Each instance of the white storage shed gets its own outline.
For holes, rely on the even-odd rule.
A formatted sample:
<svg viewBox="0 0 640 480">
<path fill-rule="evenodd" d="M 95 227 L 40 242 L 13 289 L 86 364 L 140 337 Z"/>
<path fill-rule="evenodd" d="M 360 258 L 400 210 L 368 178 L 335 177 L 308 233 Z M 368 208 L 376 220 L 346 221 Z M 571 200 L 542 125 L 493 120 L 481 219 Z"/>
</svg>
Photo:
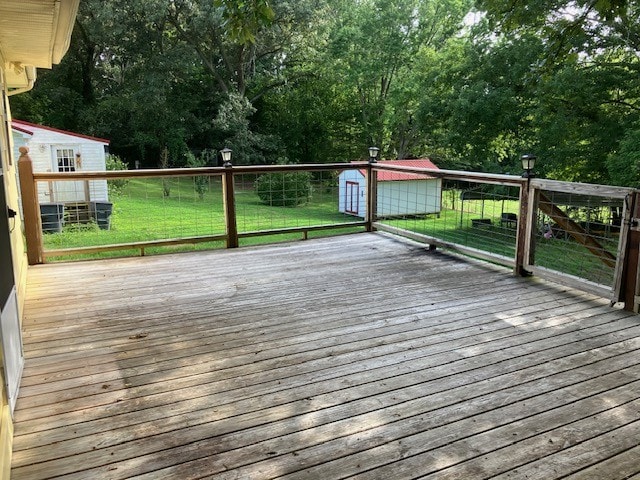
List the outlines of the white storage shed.
<svg viewBox="0 0 640 480">
<path fill-rule="evenodd" d="M 378 171 L 377 206 L 377 217 L 385 217 L 439 213 L 441 208 L 442 180 L 430 175 L 384 171 Z M 366 177 L 364 169 L 344 170 L 339 177 L 339 212 L 364 218 L 366 214 Z M 410 160 L 393 160 L 377 162 L 382 164 L 434 169 L 438 168 L 429 158 Z"/>
</svg>

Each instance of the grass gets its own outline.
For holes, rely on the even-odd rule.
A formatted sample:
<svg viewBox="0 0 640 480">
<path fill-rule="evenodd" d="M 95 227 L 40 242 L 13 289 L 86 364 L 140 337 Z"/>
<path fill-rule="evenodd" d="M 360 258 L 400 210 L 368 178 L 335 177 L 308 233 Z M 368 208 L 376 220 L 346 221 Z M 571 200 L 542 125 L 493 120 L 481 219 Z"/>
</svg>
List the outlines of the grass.
<svg viewBox="0 0 640 480">
<path fill-rule="evenodd" d="M 43 235 L 45 250 L 132 243 L 168 239 L 204 236 L 221 235 L 225 233 L 225 223 L 221 179 L 212 176 L 202 196 L 195 192 L 193 178 L 183 177 L 168 180 L 165 184 L 160 179 L 131 179 L 118 195 L 110 197 L 113 203 L 110 230 L 101 230 L 95 223 L 66 225 L 61 233 Z M 301 227 L 359 221 L 360 219 L 338 212 L 337 195 L 334 190 L 321 185 L 314 189 L 311 200 L 306 204 L 296 207 L 283 207 L 264 205 L 252 189 L 252 182 L 246 182 L 239 178 L 236 183 L 236 213 L 238 232 L 242 233 L 283 228 Z M 210 242 L 191 245 L 145 248 L 145 254 L 202 249 L 221 248 L 224 242 Z M 302 233 L 288 233 L 259 237 L 241 238 L 241 245 L 247 245 L 301 239 Z M 104 252 L 99 254 L 66 256 L 62 259 L 104 258 L 126 254 L 140 254 L 139 248 L 128 251 Z M 308 238 L 336 234 L 332 231 L 308 232 Z M 362 227 L 347 227 L 340 232 L 362 231 Z M 168 187 L 169 195 L 164 195 L 163 189 Z"/>
<path fill-rule="evenodd" d="M 517 202 L 510 200 L 486 201 L 466 201 L 464 213 L 450 209 L 442 210 L 439 216 L 431 215 L 424 218 L 414 218 L 386 220 L 387 224 L 460 245 L 511 258 L 515 257 L 516 229 L 510 226 L 501 226 L 500 221 L 502 212 L 517 213 Z M 613 281 L 614 269 L 606 265 L 583 246 L 570 238 L 545 238 L 540 230 L 536 235 L 535 244 L 535 265 L 583 278 L 604 285 L 611 285 Z M 603 245 L 604 249 L 615 255 L 617 250 L 618 237 L 601 237 L 597 240 Z M 473 226 L 472 219 L 481 218 L 492 220 L 490 225 Z"/>
<path fill-rule="evenodd" d="M 44 235 L 45 250 L 128 243 L 199 236 L 221 235 L 225 233 L 222 188 L 219 177 L 212 177 L 201 197 L 195 190 L 193 178 L 182 177 L 169 180 L 164 184 L 160 179 L 131 179 L 118 196 L 112 196 L 113 210 L 110 230 L 100 230 L 96 224 L 66 226 L 62 233 Z M 477 200 L 466 200 L 463 205 L 453 203 L 458 195 L 447 192 L 443 196 L 443 209 L 439 215 L 385 220 L 388 224 L 457 244 L 512 258 L 515 254 L 516 229 L 511 226 L 499 225 L 502 212 L 518 213 L 518 201 L 509 198 Z M 361 219 L 338 212 L 338 189 L 319 181 L 314 187 L 311 199 L 307 204 L 295 207 L 268 206 L 262 203 L 253 189 L 253 179 L 238 177 L 236 181 L 236 204 L 238 233 L 359 221 Z M 547 240 L 538 234 L 536 246 L 536 264 L 610 286 L 613 276 L 613 269 L 604 265 L 582 246 L 571 240 L 552 238 Z M 224 247 L 223 241 L 204 243 L 145 248 L 145 254 L 218 248 Z M 240 239 L 241 245 L 250 245 L 302 239 L 300 232 Z M 72 259 L 97 258 L 140 254 L 140 248 L 61 258 L 65 260 Z M 361 231 L 362 227 L 349 227 L 338 231 L 332 230 L 307 233 L 309 237 L 314 237 Z M 603 242 L 608 250 L 615 254 L 617 246 L 617 238 L 603 238 Z M 472 220 L 481 218 L 491 220 L 491 225 L 474 226 Z M 167 197 L 162 191 L 166 188 L 170 191 Z"/>
</svg>

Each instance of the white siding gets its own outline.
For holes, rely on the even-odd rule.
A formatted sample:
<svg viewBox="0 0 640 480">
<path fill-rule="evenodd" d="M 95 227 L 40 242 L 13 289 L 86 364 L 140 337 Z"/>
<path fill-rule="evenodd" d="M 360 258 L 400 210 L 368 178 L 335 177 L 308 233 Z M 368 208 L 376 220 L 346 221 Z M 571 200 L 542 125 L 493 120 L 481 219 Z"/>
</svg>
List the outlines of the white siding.
<svg viewBox="0 0 640 480">
<path fill-rule="evenodd" d="M 378 182 L 377 203 L 377 216 L 381 217 L 388 216 L 413 215 L 439 213 L 441 209 L 441 179 L 426 179 L 420 180 L 385 181 Z M 366 214 L 366 177 L 358 170 L 346 170 L 339 175 L 339 212 L 348 214 L 347 209 L 348 195 L 347 182 L 353 182 L 359 185 L 358 216 L 364 218 Z"/>
<path fill-rule="evenodd" d="M 33 162 L 34 172 L 46 172 L 57 171 L 57 164 L 55 158 L 55 150 L 59 148 L 73 149 L 75 153 L 81 153 L 81 166 L 77 167 L 76 171 L 102 171 L 106 170 L 104 143 L 94 140 L 80 137 L 33 126 L 29 126 L 24 128 L 34 133 L 31 137 L 22 135 L 14 130 L 15 150 L 20 146 L 25 145 L 29 148 L 29 154 Z M 38 187 L 39 201 L 43 203 L 65 201 L 108 201 L 107 180 L 93 180 L 86 183 L 82 181 L 76 182 L 53 182 L 48 183 L 39 182 Z M 88 199 L 86 193 L 87 189 L 89 193 Z"/>
<path fill-rule="evenodd" d="M 378 183 L 377 208 L 377 216 L 383 216 L 416 215 L 422 214 L 439 213 L 441 208 L 441 179 L 426 179 L 423 180 L 384 181 Z"/>
<path fill-rule="evenodd" d="M 347 211 L 347 182 L 357 183 L 359 187 L 357 205 L 358 217 L 364 218 L 366 214 L 366 180 L 363 174 L 358 170 L 344 170 L 339 177 L 339 213 L 353 214 Z"/>
</svg>

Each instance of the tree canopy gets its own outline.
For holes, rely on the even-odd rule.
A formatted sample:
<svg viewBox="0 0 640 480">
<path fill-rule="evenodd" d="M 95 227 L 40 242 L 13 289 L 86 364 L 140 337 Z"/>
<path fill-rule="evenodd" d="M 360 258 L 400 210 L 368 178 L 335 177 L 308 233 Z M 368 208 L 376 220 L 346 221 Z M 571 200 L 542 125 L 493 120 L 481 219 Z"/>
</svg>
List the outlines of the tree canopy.
<svg viewBox="0 0 640 480">
<path fill-rule="evenodd" d="M 229 147 L 234 150 L 234 163 L 343 162 L 366 157 L 367 147 L 376 144 L 385 158 L 432 157 L 439 166 L 520 174 L 519 156 L 533 151 L 540 159 L 541 174 L 553 178 L 637 186 L 640 182 L 640 4 L 622 0 L 533 0 L 302 0 L 132 0 L 128 2 L 82 0 L 68 56 L 51 71 L 42 72 L 33 92 L 11 98 L 15 117 L 111 139 L 111 150 L 128 162 L 156 167 L 165 151 L 171 165 L 178 166 L 202 152 Z"/>
</svg>

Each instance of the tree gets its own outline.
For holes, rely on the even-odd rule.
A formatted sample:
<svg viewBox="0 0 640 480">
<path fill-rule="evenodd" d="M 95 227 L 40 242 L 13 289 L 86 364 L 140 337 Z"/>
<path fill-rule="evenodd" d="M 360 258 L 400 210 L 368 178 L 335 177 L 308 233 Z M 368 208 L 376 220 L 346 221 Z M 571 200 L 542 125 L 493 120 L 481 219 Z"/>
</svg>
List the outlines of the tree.
<svg viewBox="0 0 640 480">
<path fill-rule="evenodd" d="M 441 167 L 520 173 L 518 158 L 524 152 L 537 153 L 543 176 L 584 181 L 635 183 L 637 160 L 633 153 L 640 117 L 640 59 L 640 5 L 616 0 L 562 2 L 507 0 L 479 0 L 476 24 L 463 23 L 472 0 L 133 0 L 126 2 L 83 0 L 69 54 L 51 72 L 43 72 L 32 93 L 11 98 L 15 117 L 111 139 L 111 150 L 129 164 L 182 166 L 187 159 L 186 152 L 231 147 L 237 164 L 275 163 L 282 157 L 294 162 L 326 162 L 365 159 L 368 145 L 381 146 L 383 157 L 431 156 Z"/>
<path fill-rule="evenodd" d="M 459 37 L 451 40 L 438 52 L 426 52 L 420 77 L 420 89 L 422 95 L 416 118 L 421 135 L 429 140 L 440 160 L 440 166 L 509 173 L 519 172 L 516 161 L 520 154 L 535 146 L 535 133 L 532 127 L 532 112 L 536 104 L 535 92 L 537 79 L 531 76 L 530 66 L 538 61 L 541 50 L 541 42 L 535 37 L 530 35 L 513 38 L 486 39 L 480 35 L 476 37 Z"/>
<path fill-rule="evenodd" d="M 410 153 L 413 139 L 411 126 L 417 105 L 416 88 L 412 81 L 418 53 L 425 49 L 438 49 L 453 35 L 460 30 L 463 18 L 469 7 L 469 2 L 461 0 L 369 0 L 360 2 L 336 2 L 336 21 L 329 38 L 327 63 L 336 75 L 335 79 L 348 91 L 351 98 L 359 107 L 359 120 L 362 136 L 358 143 L 363 146 L 378 145 L 394 156 L 398 155 L 404 157 Z"/>
<path fill-rule="evenodd" d="M 494 35 L 516 37 L 533 35 L 541 39 L 543 47 L 539 60 L 531 65 L 531 73 L 537 77 L 535 86 L 536 102 L 532 125 L 537 135 L 536 142 L 539 151 L 546 159 L 546 174 L 555 178 L 606 183 L 612 181 L 629 183 L 629 179 L 621 175 L 623 158 L 628 159 L 627 171 L 632 172 L 636 169 L 632 155 L 620 155 L 615 152 L 628 151 L 622 142 L 629 141 L 638 122 L 640 93 L 637 81 L 640 65 L 637 53 L 640 48 L 640 7 L 637 3 L 617 0 L 557 2 L 548 0 L 532 2 L 497 0 L 482 0 L 477 4 L 488 11 L 489 24 Z"/>
<path fill-rule="evenodd" d="M 610 153 L 607 159 L 606 165 L 611 179 L 614 184 L 636 188 L 640 188 L 640 128 L 636 127 L 627 131 L 621 141 L 617 150 Z"/>
</svg>

